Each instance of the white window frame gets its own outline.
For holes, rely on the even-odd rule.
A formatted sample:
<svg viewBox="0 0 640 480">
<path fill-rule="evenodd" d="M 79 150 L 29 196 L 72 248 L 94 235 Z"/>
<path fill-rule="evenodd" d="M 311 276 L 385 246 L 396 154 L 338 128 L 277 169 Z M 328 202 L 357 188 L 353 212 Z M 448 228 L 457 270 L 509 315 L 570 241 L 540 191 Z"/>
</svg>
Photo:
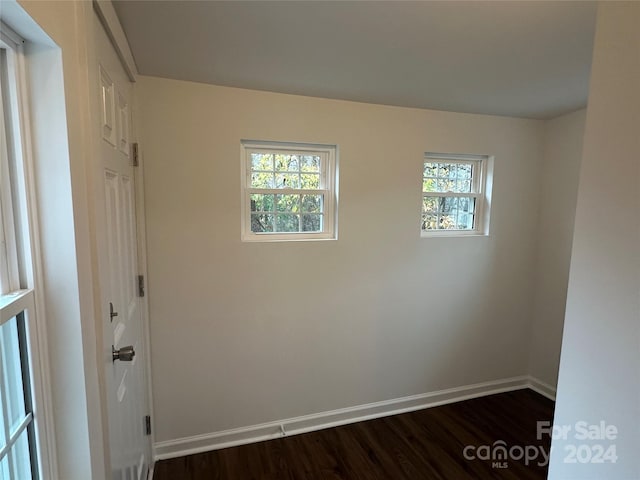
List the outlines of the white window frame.
<svg viewBox="0 0 640 480">
<path fill-rule="evenodd" d="M 241 241 L 248 242 L 308 241 L 313 240 L 337 240 L 337 146 L 301 143 L 241 140 L 241 182 L 242 189 L 241 212 Z M 272 232 L 256 233 L 251 230 L 251 194 L 306 194 L 323 195 L 323 230 L 319 232 Z M 251 187 L 251 153 L 280 153 L 308 155 L 312 154 L 320 157 L 320 189 L 292 189 L 286 188 L 260 189 Z"/>
<path fill-rule="evenodd" d="M 493 167 L 493 157 L 488 155 L 439 153 L 425 152 L 421 171 L 424 172 L 424 164 L 429 163 L 473 164 L 471 183 L 471 193 L 451 192 L 423 192 L 423 182 L 421 181 L 421 188 L 420 225 L 422 225 L 422 205 L 426 197 L 451 197 L 455 198 L 464 197 L 473 198 L 475 202 L 474 215 L 474 229 L 449 229 L 427 230 L 420 228 L 422 238 L 444 237 L 485 236 L 489 235 L 489 215 L 492 171 Z M 424 173 L 422 173 L 422 180 L 424 179 Z"/>
<path fill-rule="evenodd" d="M 5 51 L 1 95 L 5 113 L 9 118 L 0 120 L 2 140 L 7 148 L 0 148 L 0 168 L 2 172 L 2 204 L 0 212 L 0 222 L 2 226 L 2 264 L 0 274 L 4 276 L 0 293 L 0 325 L 22 314 L 24 337 L 20 348 L 26 357 L 27 373 L 31 412 L 20 429 L 31 428 L 30 445 L 36 451 L 32 471 L 38 474 L 38 478 L 53 478 L 57 471 L 50 382 L 49 374 L 47 339 L 41 272 L 40 249 L 38 238 L 38 217 L 33 166 L 30 139 L 30 125 L 23 45 L 25 41 L 9 27 L 0 21 L 0 48 Z"/>
</svg>

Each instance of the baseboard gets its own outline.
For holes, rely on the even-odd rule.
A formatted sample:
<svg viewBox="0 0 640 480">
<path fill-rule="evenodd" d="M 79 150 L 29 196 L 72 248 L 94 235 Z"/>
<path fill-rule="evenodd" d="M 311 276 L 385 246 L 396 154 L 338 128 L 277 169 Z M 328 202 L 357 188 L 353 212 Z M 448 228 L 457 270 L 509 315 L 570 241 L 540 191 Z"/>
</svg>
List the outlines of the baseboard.
<svg viewBox="0 0 640 480">
<path fill-rule="evenodd" d="M 322 429 L 393 415 L 409 412 L 498 393 L 530 388 L 548 397 L 553 388 L 530 376 L 520 376 L 481 383 L 361 405 L 266 423 L 162 442 L 154 443 L 154 457 L 156 461 L 272 439 L 290 435 L 300 434 Z"/>
<path fill-rule="evenodd" d="M 538 393 L 553 401 L 557 400 L 556 399 L 556 388 L 548 384 L 533 376 L 528 376 L 528 388 L 529 388 Z"/>
</svg>

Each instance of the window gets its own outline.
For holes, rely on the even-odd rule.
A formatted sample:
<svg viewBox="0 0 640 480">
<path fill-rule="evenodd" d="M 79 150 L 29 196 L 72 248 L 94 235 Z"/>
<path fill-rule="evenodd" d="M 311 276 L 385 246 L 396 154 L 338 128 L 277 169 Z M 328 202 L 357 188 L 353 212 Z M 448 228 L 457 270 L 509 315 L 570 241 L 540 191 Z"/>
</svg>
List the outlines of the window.
<svg viewBox="0 0 640 480">
<path fill-rule="evenodd" d="M 242 180 L 243 184 L 242 209 L 242 241 L 274 241 L 328 239 L 335 239 L 335 215 L 337 203 L 336 186 L 336 146 L 284 143 L 258 142 L 242 141 Z"/>
<path fill-rule="evenodd" d="M 2 299 L 2 316 L 0 320 L 0 408 L 0 478 L 5 479 L 37 479 L 35 451 L 35 435 L 29 371 L 26 330 L 28 310 L 32 310 L 33 306 L 32 290 L 13 293 L 12 302 L 6 302 L 6 294 Z M 19 313 L 11 317 L 8 312 L 10 308 Z"/>
<path fill-rule="evenodd" d="M 488 215 L 484 208 L 488 203 L 486 178 L 489 165 L 489 157 L 476 155 L 461 155 L 426 153 L 423 166 L 421 231 L 423 236 L 451 235 L 488 234 Z"/>
<path fill-rule="evenodd" d="M 32 361 L 37 360 L 37 350 L 30 348 L 38 337 L 34 335 L 36 299 L 32 266 L 32 239 L 30 235 L 24 150 L 26 145 L 21 126 L 24 119 L 20 94 L 22 87 L 18 74 L 22 41 L 3 24 L 0 33 L 0 478 L 8 480 L 34 480 L 38 478 L 42 460 L 37 444 L 42 417 L 34 407 L 36 397 L 32 379 L 41 379 L 35 375 Z"/>
</svg>

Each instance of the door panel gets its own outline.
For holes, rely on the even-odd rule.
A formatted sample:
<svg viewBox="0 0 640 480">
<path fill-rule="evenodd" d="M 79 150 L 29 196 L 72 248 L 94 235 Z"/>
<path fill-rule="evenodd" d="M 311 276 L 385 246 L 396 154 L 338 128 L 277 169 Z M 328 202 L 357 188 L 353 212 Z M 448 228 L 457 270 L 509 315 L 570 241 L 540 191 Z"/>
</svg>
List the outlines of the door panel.
<svg viewBox="0 0 640 480">
<path fill-rule="evenodd" d="M 148 411 L 145 383 L 145 358 L 140 300 L 137 295 L 137 243 L 134 169 L 130 156 L 132 86 L 99 19 L 94 15 L 97 60 L 96 71 L 96 103 L 100 121 L 95 130 L 101 148 L 97 164 L 101 180 L 96 202 L 96 214 L 103 313 L 103 338 L 106 398 L 108 411 L 110 460 L 113 480 L 144 480 L 147 476 L 150 454 L 149 438 L 145 434 L 144 418 Z M 112 347 L 117 350 L 132 345 L 136 354 L 131 360 L 112 360 Z"/>
</svg>

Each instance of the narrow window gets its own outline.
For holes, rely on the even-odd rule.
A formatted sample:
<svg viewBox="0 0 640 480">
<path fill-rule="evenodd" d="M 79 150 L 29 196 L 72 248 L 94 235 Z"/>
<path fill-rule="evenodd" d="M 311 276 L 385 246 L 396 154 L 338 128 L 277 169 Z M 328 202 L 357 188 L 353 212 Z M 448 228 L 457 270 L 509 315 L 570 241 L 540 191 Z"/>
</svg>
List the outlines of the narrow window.
<svg viewBox="0 0 640 480">
<path fill-rule="evenodd" d="M 485 208 L 488 203 L 486 199 L 487 186 L 486 182 L 489 157 L 477 155 L 460 155 L 425 153 L 423 169 L 421 230 L 423 236 L 483 234 L 488 234 L 487 224 L 488 216 Z"/>
<path fill-rule="evenodd" d="M 40 380 L 35 375 L 31 363 L 37 356 L 37 345 L 32 345 L 32 340 L 37 338 L 33 332 L 36 325 L 34 279 L 32 265 L 32 240 L 31 236 L 24 154 L 26 142 L 21 126 L 24 119 L 20 93 L 24 88 L 20 80 L 18 65 L 22 47 L 15 34 L 3 24 L 0 33 L 0 478 L 4 480 L 35 480 L 39 478 L 40 459 L 38 444 L 38 426 L 42 424 L 42 417 L 34 407 L 35 390 L 31 379 Z"/>
<path fill-rule="evenodd" d="M 337 202 L 336 187 L 336 146 L 284 143 L 257 142 L 242 141 L 242 187 L 243 191 L 242 222 L 242 241 L 281 241 L 325 239 L 336 239 L 335 223 Z"/>
</svg>

